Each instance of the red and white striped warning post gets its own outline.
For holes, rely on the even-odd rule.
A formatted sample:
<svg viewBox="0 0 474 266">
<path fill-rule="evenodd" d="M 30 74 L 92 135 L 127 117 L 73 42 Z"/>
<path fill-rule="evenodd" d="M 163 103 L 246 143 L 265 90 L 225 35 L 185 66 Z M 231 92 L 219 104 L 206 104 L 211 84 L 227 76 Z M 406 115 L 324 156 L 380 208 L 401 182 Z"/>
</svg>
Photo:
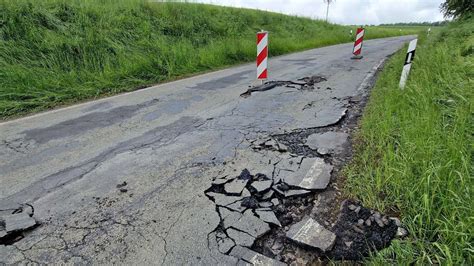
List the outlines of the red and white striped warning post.
<svg viewBox="0 0 474 266">
<path fill-rule="evenodd" d="M 268 68 L 267 64 L 268 54 L 268 32 L 262 31 L 257 33 L 257 79 L 262 81 L 262 84 L 264 80 L 268 78 Z"/>
<path fill-rule="evenodd" d="M 409 44 L 406 57 L 403 68 L 400 81 L 399 86 L 402 90 L 404 88 L 410 71 L 412 62 L 415 56 L 415 52 L 417 43 L 417 39 L 413 39 Z"/>
<path fill-rule="evenodd" d="M 365 31 L 364 28 L 358 28 L 356 33 L 356 37 L 353 50 L 354 57 L 353 55 L 352 59 L 360 59 L 364 56 L 361 56 L 362 47 L 363 43 L 363 39 Z"/>
</svg>

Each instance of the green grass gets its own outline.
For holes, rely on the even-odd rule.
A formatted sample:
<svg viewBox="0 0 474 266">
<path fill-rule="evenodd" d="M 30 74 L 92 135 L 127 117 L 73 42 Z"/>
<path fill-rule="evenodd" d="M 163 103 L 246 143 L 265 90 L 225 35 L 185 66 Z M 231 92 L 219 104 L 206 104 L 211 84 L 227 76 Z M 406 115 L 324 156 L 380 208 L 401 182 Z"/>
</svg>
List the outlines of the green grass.
<svg viewBox="0 0 474 266">
<path fill-rule="evenodd" d="M 351 28 L 298 17 L 254 10 L 185 3 L 153 3 L 141 0 L 0 0 L 0 120 L 14 117 L 63 105 L 127 91 L 200 72 L 208 71 L 239 63 L 253 61 L 256 55 L 255 33 L 261 29 L 270 31 L 270 55 L 274 56 L 301 50 L 352 41 L 349 32 Z M 375 38 L 414 33 L 419 30 L 409 28 L 401 32 L 396 28 L 373 28 L 368 29 L 367 38 Z"/>
<path fill-rule="evenodd" d="M 347 195 L 361 199 L 365 205 L 381 210 L 393 215 L 400 215 L 410 234 L 408 238 L 395 241 L 390 247 L 371 258 L 368 263 L 377 265 L 396 264 L 406 265 L 411 264 L 474 265 L 474 238 L 473 165 L 474 144 L 473 139 L 474 51 L 474 18 L 452 23 L 446 29 L 421 40 L 406 88 L 400 91 L 398 84 L 406 50 L 401 51 L 392 58 L 382 73 L 373 91 L 355 139 L 355 158 L 345 171 L 347 178 L 345 189 Z"/>
</svg>

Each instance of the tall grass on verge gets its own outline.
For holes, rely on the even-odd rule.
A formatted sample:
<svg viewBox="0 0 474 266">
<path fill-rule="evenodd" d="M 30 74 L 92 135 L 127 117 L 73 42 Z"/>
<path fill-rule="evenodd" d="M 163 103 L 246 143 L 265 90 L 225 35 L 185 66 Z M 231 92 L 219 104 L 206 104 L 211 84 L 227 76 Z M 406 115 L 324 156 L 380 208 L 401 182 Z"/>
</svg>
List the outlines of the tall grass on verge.
<svg viewBox="0 0 474 266">
<path fill-rule="evenodd" d="M 368 262 L 377 265 L 392 263 L 405 265 L 412 264 L 474 265 L 474 252 L 473 163 L 474 146 L 473 137 L 474 51 L 474 18 L 453 23 L 446 29 L 422 41 L 417 50 L 411 73 L 405 90 L 399 90 L 398 83 L 405 56 L 405 50 L 398 53 L 385 68 L 373 91 L 355 139 L 355 158 L 345 171 L 347 178 L 345 190 L 348 195 L 361 199 L 364 204 L 395 215 L 400 215 L 410 234 L 408 238 L 395 241 L 390 247 L 371 258 Z"/>
<path fill-rule="evenodd" d="M 139 0 L 0 0 L 0 120 L 31 112 L 43 110 L 60 105 L 137 89 L 141 87 L 199 72 L 211 70 L 256 59 L 255 33 L 261 29 L 270 30 L 271 56 L 317 47 L 351 41 L 350 28 L 309 19 L 268 12 L 188 3 L 153 2 Z M 374 28 L 371 32 L 371 38 L 399 35 L 399 31 Z M 413 30 L 401 32 L 408 35 Z"/>
</svg>

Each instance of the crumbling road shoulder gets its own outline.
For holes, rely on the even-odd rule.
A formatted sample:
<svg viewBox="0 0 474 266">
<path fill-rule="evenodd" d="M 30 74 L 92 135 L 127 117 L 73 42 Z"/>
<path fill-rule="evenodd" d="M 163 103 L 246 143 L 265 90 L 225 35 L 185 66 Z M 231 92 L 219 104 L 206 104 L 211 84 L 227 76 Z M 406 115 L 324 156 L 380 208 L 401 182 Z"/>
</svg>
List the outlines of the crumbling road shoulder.
<svg viewBox="0 0 474 266">
<path fill-rule="evenodd" d="M 250 257 L 260 258 L 270 263 L 274 260 L 284 262 L 313 263 L 327 258 L 338 259 L 360 260 L 372 251 L 386 247 L 395 236 L 398 227 L 393 219 L 365 208 L 356 202 L 344 201 L 338 191 L 338 180 L 340 168 L 351 158 L 351 135 L 366 101 L 367 93 L 360 92 L 354 96 L 343 98 L 331 98 L 341 106 L 340 116 L 325 116 L 326 121 L 322 125 L 308 128 L 296 128 L 287 133 L 273 134 L 258 132 L 248 134 L 242 149 L 237 150 L 235 159 L 223 174 L 215 179 L 212 186 L 204 193 L 214 204 L 221 220 L 218 226 L 209 234 L 216 240 L 219 251 L 226 255 L 235 256 L 243 262 L 252 264 Z M 241 96 L 252 97 L 252 93 L 264 93 L 282 87 L 292 90 L 307 91 L 322 90 L 318 83 L 328 80 L 320 75 L 294 81 L 271 82 L 249 90 Z M 319 103 L 310 101 L 302 111 L 310 110 Z M 313 111 L 317 120 L 317 111 Z"/>
</svg>

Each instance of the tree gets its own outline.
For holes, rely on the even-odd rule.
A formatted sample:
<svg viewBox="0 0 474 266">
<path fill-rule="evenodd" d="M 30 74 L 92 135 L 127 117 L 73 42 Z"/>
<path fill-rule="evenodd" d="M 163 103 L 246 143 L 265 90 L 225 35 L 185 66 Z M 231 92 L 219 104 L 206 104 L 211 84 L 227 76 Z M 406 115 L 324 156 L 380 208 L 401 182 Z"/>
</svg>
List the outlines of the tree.
<svg viewBox="0 0 474 266">
<path fill-rule="evenodd" d="M 472 0 L 447 0 L 443 3 L 442 3 L 440 7 L 442 12 L 443 12 L 445 17 L 450 17 L 457 18 L 462 17 L 469 14 L 473 14 L 474 12 L 474 1 Z"/>
</svg>

